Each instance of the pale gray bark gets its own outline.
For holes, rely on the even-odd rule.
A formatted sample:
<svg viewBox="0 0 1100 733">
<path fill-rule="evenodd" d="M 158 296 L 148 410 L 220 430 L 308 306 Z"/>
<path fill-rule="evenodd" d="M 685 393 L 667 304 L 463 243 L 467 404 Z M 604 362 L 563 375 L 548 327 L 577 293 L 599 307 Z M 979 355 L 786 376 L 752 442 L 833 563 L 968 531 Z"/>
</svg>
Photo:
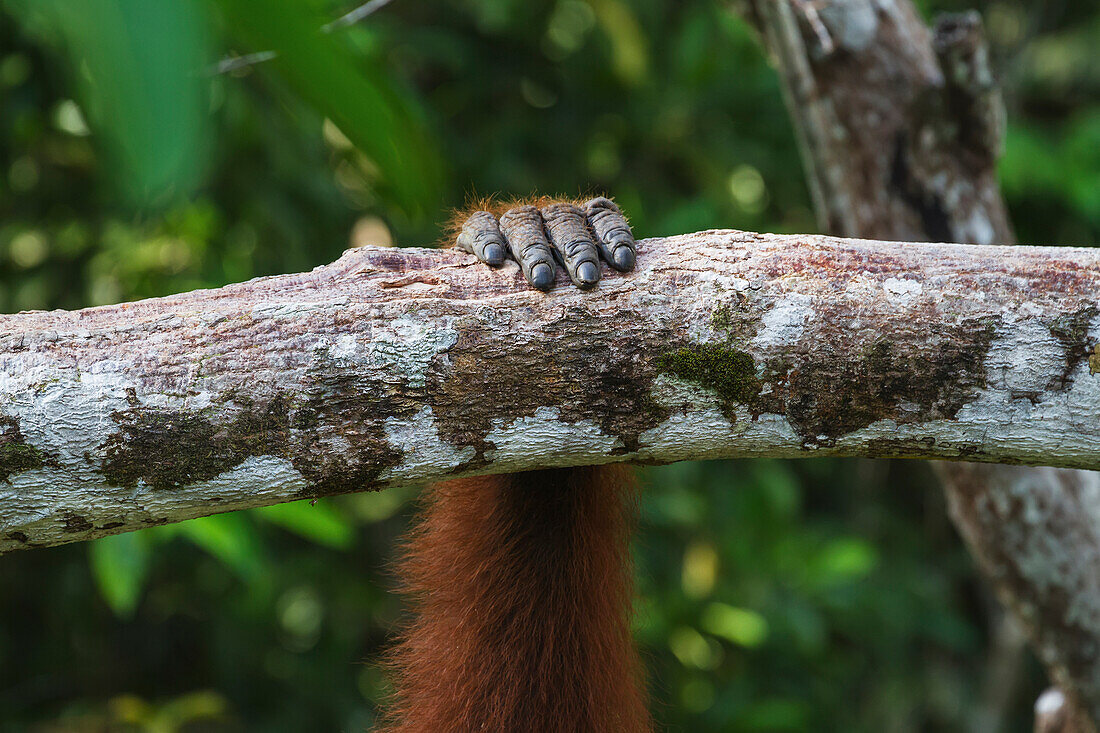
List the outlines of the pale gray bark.
<svg viewBox="0 0 1100 733">
<path fill-rule="evenodd" d="M 735 456 L 841 455 L 939 457 L 1079 467 L 1100 467 L 1100 377 L 1092 374 L 1087 352 L 1100 338 L 1100 319 L 1093 296 L 1100 288 L 1100 252 L 1085 249 L 911 244 L 713 231 L 643 242 L 636 271 L 627 275 L 607 271 L 597 291 L 584 293 L 560 281 L 549 295 L 526 288 L 514 265 L 493 271 L 458 251 L 358 249 L 311 273 L 265 278 L 225 288 L 74 312 L 32 312 L 0 317 L 0 550 L 55 544 L 233 509 L 448 476 L 627 460 L 655 462 Z"/>
<path fill-rule="evenodd" d="M 918 241 L 955 241 L 1012 244 L 1014 237 L 994 174 L 1005 130 L 1003 109 L 982 36 L 980 18 L 974 13 L 944 16 L 930 32 L 908 0 L 747 0 L 747 12 L 761 30 L 779 70 L 799 140 L 816 209 L 824 229 L 849 236 Z M 1068 577 L 1025 575 L 1020 583 L 1006 584 L 1000 567 L 989 565 L 987 558 L 1008 556 L 1020 546 L 1005 541 L 1013 532 L 983 532 L 956 512 L 955 519 L 974 554 L 1012 608 L 1035 607 L 1042 611 L 1025 619 L 1029 636 L 1038 649 L 1046 635 L 1043 625 L 1062 626 L 1064 609 L 1045 592 L 1050 584 L 1067 592 L 1085 592 L 1086 585 L 1067 586 Z M 1002 502 L 1012 480 L 1054 493 L 1072 494 L 1074 486 L 1093 480 L 1090 475 L 948 464 L 936 464 L 951 506 Z M 1073 716 L 1079 727 L 1100 719 L 1100 690 L 1093 681 L 1100 675 L 1100 655 L 1093 655 L 1090 667 L 1082 666 L 1079 649 L 1095 642 L 1082 628 L 1082 636 L 1059 635 L 1039 653 L 1053 678 L 1066 687 L 1070 705 L 1081 705 L 1090 712 Z M 1083 535 L 1046 537 L 1083 564 L 1093 548 L 1075 544 Z M 1043 530 L 1015 513 L 1000 518 L 1019 532 Z M 1077 501 L 1094 516 L 1100 516 L 1100 495 L 1077 495 Z M 1078 571 L 1100 577 L 1100 566 L 1081 566 Z"/>
<path fill-rule="evenodd" d="M 1100 573 L 1100 516 L 1095 511 L 1100 502 L 1100 473 L 1049 468 L 1021 471 L 1009 466 L 981 466 L 970 462 L 949 465 L 950 487 L 947 500 L 957 526 L 998 591 L 998 595 L 1032 633 L 1035 652 L 1051 672 L 1052 680 L 1061 690 L 1073 690 L 1083 702 L 1100 698 Z"/>
</svg>

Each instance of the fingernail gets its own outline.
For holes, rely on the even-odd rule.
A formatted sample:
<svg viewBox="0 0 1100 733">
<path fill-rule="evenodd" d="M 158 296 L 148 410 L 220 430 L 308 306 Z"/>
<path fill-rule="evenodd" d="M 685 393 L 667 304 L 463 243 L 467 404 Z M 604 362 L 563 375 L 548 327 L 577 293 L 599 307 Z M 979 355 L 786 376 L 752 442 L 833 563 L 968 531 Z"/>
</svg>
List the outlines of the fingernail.
<svg viewBox="0 0 1100 733">
<path fill-rule="evenodd" d="M 635 265 L 636 259 L 635 252 L 629 247 L 624 245 L 618 247 L 613 254 L 613 264 L 615 268 L 621 271 L 629 271 L 633 269 Z"/>
<path fill-rule="evenodd" d="M 500 266 L 504 260 L 504 251 L 502 246 L 498 243 L 493 242 L 486 245 L 483 250 L 483 260 L 489 265 L 495 267 Z"/>
<path fill-rule="evenodd" d="M 576 274 L 579 286 L 585 289 L 595 286 L 599 279 L 599 271 L 595 264 L 589 261 L 584 261 L 577 267 Z"/>
<path fill-rule="evenodd" d="M 550 289 L 554 281 L 554 273 L 552 268 L 545 263 L 538 263 L 531 269 L 530 280 L 531 285 L 538 289 L 545 291 Z"/>
</svg>

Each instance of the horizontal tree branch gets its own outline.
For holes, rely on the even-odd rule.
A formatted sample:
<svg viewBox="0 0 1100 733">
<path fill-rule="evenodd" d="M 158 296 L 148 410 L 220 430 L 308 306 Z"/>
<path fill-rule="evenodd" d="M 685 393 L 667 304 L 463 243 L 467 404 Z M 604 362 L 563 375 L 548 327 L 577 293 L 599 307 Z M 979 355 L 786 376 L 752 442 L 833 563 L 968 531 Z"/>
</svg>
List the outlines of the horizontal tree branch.
<svg viewBox="0 0 1100 733">
<path fill-rule="evenodd" d="M 34 312 L 0 316 L 0 551 L 57 544 L 240 508 L 458 475 L 620 461 L 657 462 L 724 457 L 845 455 L 947 458 L 1100 469 L 1100 378 L 1089 371 L 1100 329 L 1100 251 L 1070 248 L 933 245 L 710 231 L 642 242 L 638 268 L 629 275 L 607 272 L 597 291 L 582 293 L 561 280 L 549 295 L 525 287 L 515 265 L 491 271 L 459 251 L 361 248 L 309 273 L 263 278 L 223 288 L 72 312 Z"/>
</svg>

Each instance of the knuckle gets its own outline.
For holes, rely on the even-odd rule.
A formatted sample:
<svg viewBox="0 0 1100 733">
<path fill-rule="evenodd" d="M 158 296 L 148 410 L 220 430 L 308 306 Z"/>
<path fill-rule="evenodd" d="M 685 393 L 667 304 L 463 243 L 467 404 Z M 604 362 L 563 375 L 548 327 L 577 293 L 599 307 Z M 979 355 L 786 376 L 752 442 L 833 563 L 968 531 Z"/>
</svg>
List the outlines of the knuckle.
<svg viewBox="0 0 1100 733">
<path fill-rule="evenodd" d="M 475 228 L 496 227 L 496 218 L 491 212 L 485 211 L 475 211 L 468 216 L 464 225 Z"/>
<path fill-rule="evenodd" d="M 603 196 L 599 196 L 589 199 L 585 204 L 585 209 L 589 211 L 609 211 L 620 212 L 618 206 L 611 200 Z"/>
<path fill-rule="evenodd" d="M 572 267 L 590 251 L 594 251 L 594 241 L 584 213 L 577 205 L 567 202 L 557 202 L 542 208 L 542 214 L 553 245 L 558 250 Z"/>
</svg>

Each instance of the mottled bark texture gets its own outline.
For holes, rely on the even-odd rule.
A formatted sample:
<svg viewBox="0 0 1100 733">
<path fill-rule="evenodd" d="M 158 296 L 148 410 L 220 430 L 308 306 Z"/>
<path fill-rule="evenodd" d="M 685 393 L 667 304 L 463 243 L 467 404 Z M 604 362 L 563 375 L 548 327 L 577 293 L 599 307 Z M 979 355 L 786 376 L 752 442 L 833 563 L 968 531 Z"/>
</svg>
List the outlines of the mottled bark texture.
<svg viewBox="0 0 1100 733">
<path fill-rule="evenodd" d="M 933 32 L 928 29 L 907 0 L 753 0 L 753 13 L 781 74 L 823 230 L 839 235 L 903 241 L 943 241 L 1008 244 L 1014 240 L 994 174 L 1003 135 L 1002 108 L 981 39 L 980 18 L 975 13 L 944 17 Z"/>
<path fill-rule="evenodd" d="M 1020 471 L 1008 466 L 982 466 L 960 462 L 949 467 L 952 490 L 947 493 L 953 519 L 997 589 L 1002 599 L 1033 632 L 1033 643 L 1038 656 L 1051 671 L 1053 682 L 1062 690 L 1073 690 L 1083 702 L 1100 698 L 1100 676 L 1097 672 L 1097 659 L 1100 655 L 1100 517 L 1095 511 L 1100 493 L 1100 473 L 1049 468 Z"/>
<path fill-rule="evenodd" d="M 759 27 L 779 70 L 798 137 L 815 206 L 824 230 L 848 236 L 911 241 L 950 241 L 1010 244 L 1015 240 L 995 178 L 995 166 L 1004 138 L 1004 112 L 976 13 L 942 16 L 930 32 L 908 0 L 747 0 L 747 16 Z M 949 501 L 958 506 L 964 495 L 982 491 L 991 502 L 1003 488 L 1006 472 L 1051 492 L 1066 491 L 1089 477 L 1066 471 L 1031 473 L 1026 470 L 937 464 Z M 1100 672 L 1100 654 L 1087 671 L 1078 663 L 1070 674 L 1066 666 L 1077 645 L 1094 641 L 1060 636 L 1054 642 L 1068 645 L 1058 653 L 1042 654 L 1052 678 L 1068 685 L 1069 705 L 1085 705 L 1094 720 L 1100 719 L 1100 700 L 1092 681 Z M 977 558 L 1011 551 L 1014 547 L 997 545 L 1006 537 L 999 533 L 984 534 L 962 530 Z M 1042 587 L 1020 583 L 998 587 L 1002 596 L 1014 599 L 1013 608 L 1042 597 Z M 1059 624 L 1061 607 L 1050 607 L 1026 620 L 1031 641 L 1041 645 L 1041 623 Z M 1098 502 L 1088 510 L 1100 516 L 1099 495 L 1085 499 Z M 1025 531 L 1023 517 L 1005 517 Z M 1078 727 L 1089 715 L 1074 714 Z M 1060 582 L 1052 576 L 1034 582 Z M 1092 358 L 1094 368 L 1100 367 L 1100 358 Z"/>
<path fill-rule="evenodd" d="M 597 290 L 581 293 L 559 272 L 557 288 L 548 295 L 526 287 L 514 262 L 494 271 L 459 251 L 360 248 L 311 273 L 259 279 L 225 288 L 74 312 L 32 312 L 0 317 L 0 550 L 60 543 L 233 509 L 450 476 L 629 460 L 657 462 L 730 456 L 844 455 L 942 457 L 1080 467 L 1100 467 L 1100 376 L 1091 373 L 1086 355 L 1100 338 L 1100 251 L 1064 248 L 927 245 L 711 231 L 643 242 L 634 273 L 606 270 Z"/>
<path fill-rule="evenodd" d="M 1059 469 L 1025 469 L 1016 467 L 937 462 L 934 466 L 944 485 L 953 521 L 1002 602 L 1022 624 L 1034 650 L 1058 689 L 1048 691 L 1036 703 L 1036 730 L 1064 733 L 1095 733 L 1100 716 L 1100 502 L 1100 475 L 1091 471 Z"/>
</svg>

